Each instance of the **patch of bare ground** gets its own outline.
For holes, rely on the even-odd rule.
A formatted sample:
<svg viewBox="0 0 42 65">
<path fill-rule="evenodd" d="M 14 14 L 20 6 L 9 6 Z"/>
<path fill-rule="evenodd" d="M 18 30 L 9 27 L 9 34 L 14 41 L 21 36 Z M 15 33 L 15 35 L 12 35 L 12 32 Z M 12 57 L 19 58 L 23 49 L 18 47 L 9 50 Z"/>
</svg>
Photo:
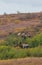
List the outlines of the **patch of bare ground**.
<svg viewBox="0 0 42 65">
<path fill-rule="evenodd" d="M 42 65 L 42 57 L 36 58 L 38 57 L 31 57 L 27 58 L 24 58 L 18 59 L 6 60 L 0 60 L 0 65 Z"/>
</svg>

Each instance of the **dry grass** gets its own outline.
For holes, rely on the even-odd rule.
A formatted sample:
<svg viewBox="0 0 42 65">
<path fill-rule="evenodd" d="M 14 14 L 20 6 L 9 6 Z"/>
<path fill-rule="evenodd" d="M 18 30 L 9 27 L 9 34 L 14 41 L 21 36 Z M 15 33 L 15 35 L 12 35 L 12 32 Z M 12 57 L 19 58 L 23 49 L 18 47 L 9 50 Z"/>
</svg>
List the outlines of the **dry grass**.
<svg viewBox="0 0 42 65">
<path fill-rule="evenodd" d="M 6 60 L 0 60 L 0 65 L 42 65 L 42 57 L 40 58 L 38 58 L 34 57 L 36 58 L 30 57 L 32 58 L 26 58 L 18 59 Z"/>
<path fill-rule="evenodd" d="M 19 20 L 15 20 L 14 23 L 16 24 L 20 24 L 22 22 Z"/>
<path fill-rule="evenodd" d="M 26 29 L 26 27 L 17 27 L 19 28 L 15 28 L 14 31 L 16 32 L 20 32 Z"/>
</svg>

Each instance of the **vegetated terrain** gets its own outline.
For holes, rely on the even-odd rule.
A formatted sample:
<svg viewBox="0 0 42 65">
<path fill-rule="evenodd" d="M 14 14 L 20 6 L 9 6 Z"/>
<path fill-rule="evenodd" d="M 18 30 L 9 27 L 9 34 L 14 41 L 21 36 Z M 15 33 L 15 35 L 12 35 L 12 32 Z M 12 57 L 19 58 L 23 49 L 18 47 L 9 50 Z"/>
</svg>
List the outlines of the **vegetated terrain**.
<svg viewBox="0 0 42 65">
<path fill-rule="evenodd" d="M 19 58 L 32 57 L 41 57 L 42 59 L 42 12 L 38 13 L 24 13 L 12 14 L 8 14 L 0 15 L 0 60 L 9 59 L 14 59 L 17 58 L 15 59 Z M 27 44 L 30 46 L 27 48 L 21 48 L 21 44 Z M 37 63 L 39 61 L 38 59 Z M 28 63 L 26 64 L 28 65 Z"/>
<path fill-rule="evenodd" d="M 39 32 L 42 32 L 42 12 L 38 13 L 24 13 L 12 14 L 8 14 L 0 15 L 0 38 L 3 38 L 7 36 L 11 33 L 21 32 L 25 32 L 29 33 L 33 36 L 35 34 Z"/>
</svg>

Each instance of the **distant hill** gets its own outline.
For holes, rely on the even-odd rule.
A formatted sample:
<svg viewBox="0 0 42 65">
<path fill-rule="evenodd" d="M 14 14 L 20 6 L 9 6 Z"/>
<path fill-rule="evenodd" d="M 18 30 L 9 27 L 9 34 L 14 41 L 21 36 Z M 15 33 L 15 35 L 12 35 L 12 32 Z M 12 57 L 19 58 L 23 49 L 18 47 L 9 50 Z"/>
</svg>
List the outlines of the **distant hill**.
<svg viewBox="0 0 42 65">
<path fill-rule="evenodd" d="M 42 12 L 37 12 L 39 13 L 22 13 L 12 14 L 8 14 L 0 15 L 0 38 L 8 37 L 6 36 L 13 33 L 21 32 L 24 32 L 31 33 L 31 35 L 34 35 L 40 32 L 42 32 Z"/>
</svg>

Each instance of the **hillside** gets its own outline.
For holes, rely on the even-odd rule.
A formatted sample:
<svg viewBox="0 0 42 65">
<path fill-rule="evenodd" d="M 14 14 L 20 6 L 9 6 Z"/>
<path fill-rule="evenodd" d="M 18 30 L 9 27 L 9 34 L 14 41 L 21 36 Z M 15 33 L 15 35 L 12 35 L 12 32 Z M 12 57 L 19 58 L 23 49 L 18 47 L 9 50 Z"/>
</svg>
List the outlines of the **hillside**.
<svg viewBox="0 0 42 65">
<path fill-rule="evenodd" d="M 38 13 L 22 13 L 12 14 L 8 14 L 0 15 L 0 60 L 13 59 L 20 58 L 33 57 L 42 57 L 42 12 Z"/>
<path fill-rule="evenodd" d="M 20 32 L 27 32 L 28 35 L 30 33 L 32 36 L 40 32 L 42 32 L 42 12 L 38 12 L 40 13 L 22 13 L 12 14 L 8 14 L 0 15 L 0 39 L 6 37 L 10 34 Z"/>
</svg>

